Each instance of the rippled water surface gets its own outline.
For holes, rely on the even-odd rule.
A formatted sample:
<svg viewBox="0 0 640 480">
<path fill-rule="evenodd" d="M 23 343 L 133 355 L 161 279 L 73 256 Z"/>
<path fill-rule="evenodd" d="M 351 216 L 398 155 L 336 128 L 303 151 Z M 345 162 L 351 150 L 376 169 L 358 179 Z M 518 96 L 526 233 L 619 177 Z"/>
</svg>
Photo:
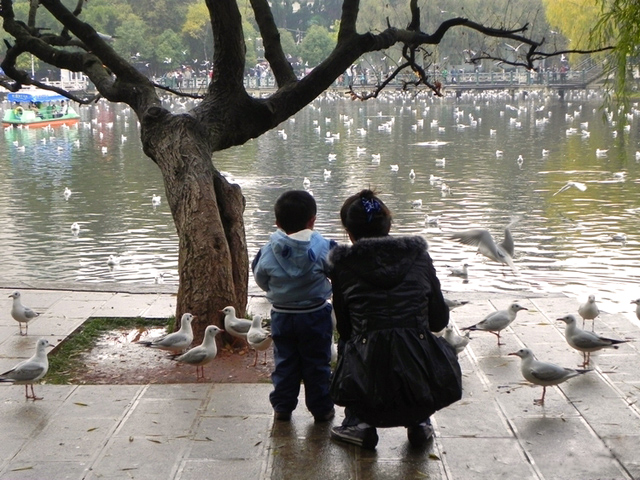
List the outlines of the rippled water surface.
<svg viewBox="0 0 640 480">
<path fill-rule="evenodd" d="M 366 186 L 376 189 L 394 213 L 394 234 L 421 234 L 427 239 L 444 289 L 455 292 L 489 290 L 541 292 L 562 291 L 581 299 L 594 292 L 602 310 L 631 313 L 630 300 L 640 297 L 640 244 L 637 232 L 640 215 L 639 111 L 629 118 L 627 128 L 602 119 L 601 98 L 594 94 L 569 94 L 563 99 L 534 92 L 514 98 L 495 93 L 446 99 L 390 93 L 375 101 L 355 102 L 328 94 L 273 131 L 238 148 L 215 154 L 214 163 L 241 185 L 247 200 L 245 219 L 251 257 L 273 230 L 272 204 L 283 189 L 302 188 L 306 176 L 319 206 L 316 228 L 328 237 L 346 241 L 337 216 L 342 200 Z M 82 121 L 77 128 L 48 130 L 5 130 L 0 152 L 4 165 L 0 174 L 1 264 L 5 280 L 152 283 L 162 273 L 164 283 L 177 283 L 177 238 L 166 201 L 154 207 L 150 199 L 155 193 L 164 196 L 160 172 L 142 153 L 135 116 L 124 107 L 104 104 L 81 109 Z M 449 240 L 449 233 L 468 228 L 486 228 L 500 241 L 506 224 L 519 217 L 512 231 L 516 245 L 517 274 L 476 254 L 474 248 Z M 469 263 L 468 280 L 449 276 L 450 267 L 458 267 Z M 586 191 L 573 188 L 554 195 L 569 180 L 585 183 Z M 451 191 L 444 192 L 440 181 L 430 181 L 430 175 L 441 177 Z M 121 263 L 112 267 L 107 264 L 108 255 L 116 255 Z M 438 225 L 426 225 L 425 216 L 439 216 Z M 81 226 L 77 236 L 69 228 L 75 221 Z M 62 193 L 66 186 L 73 192 L 67 200 Z M 626 241 L 613 240 L 611 236 L 625 234 Z M 422 207 L 411 205 L 421 199 Z"/>
</svg>

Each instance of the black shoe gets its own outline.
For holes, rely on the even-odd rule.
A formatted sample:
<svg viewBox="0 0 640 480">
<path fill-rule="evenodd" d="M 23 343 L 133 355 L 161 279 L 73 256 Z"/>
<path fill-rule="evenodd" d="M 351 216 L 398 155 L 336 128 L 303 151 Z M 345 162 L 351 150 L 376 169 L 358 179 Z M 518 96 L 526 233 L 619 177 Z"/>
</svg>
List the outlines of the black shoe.
<svg viewBox="0 0 640 480">
<path fill-rule="evenodd" d="M 407 434 L 409 442 L 413 447 L 423 447 L 433 438 L 434 434 L 433 428 L 430 423 L 423 423 L 416 426 L 408 427 L 407 430 Z"/>
<path fill-rule="evenodd" d="M 331 420 L 335 417 L 335 410 L 333 407 L 330 411 L 322 415 L 314 415 L 314 419 L 315 423 L 320 423 L 327 422 Z"/>
<path fill-rule="evenodd" d="M 336 426 L 331 429 L 331 438 L 356 445 L 366 449 L 374 450 L 378 442 L 378 436 L 375 428 L 371 427 L 361 428 L 357 426 Z"/>
<path fill-rule="evenodd" d="M 280 421 L 290 421 L 291 419 L 291 412 L 278 411 L 274 411 L 274 419 Z"/>
</svg>

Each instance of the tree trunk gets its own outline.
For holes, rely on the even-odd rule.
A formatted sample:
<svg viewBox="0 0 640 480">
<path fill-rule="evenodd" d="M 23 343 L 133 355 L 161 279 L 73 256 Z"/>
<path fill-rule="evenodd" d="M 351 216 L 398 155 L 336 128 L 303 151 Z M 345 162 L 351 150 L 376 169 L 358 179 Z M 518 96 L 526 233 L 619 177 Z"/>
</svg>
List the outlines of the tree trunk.
<svg viewBox="0 0 640 480">
<path fill-rule="evenodd" d="M 222 308 L 229 305 L 235 306 L 238 316 L 244 315 L 246 307 L 249 266 L 243 220 L 244 198 L 238 185 L 228 183 L 214 167 L 211 157 L 212 148 L 206 136 L 201 135 L 195 119 L 188 115 L 173 116 L 161 109 L 156 109 L 155 115 L 151 115 L 151 121 L 143 122 L 141 133 L 144 150 L 159 166 L 164 180 L 165 191 L 175 224 L 179 241 L 179 287 L 176 311 L 176 328 L 183 313 L 189 312 L 197 317 L 192 324 L 194 332 L 194 342 L 201 341 L 206 327 L 212 324 L 223 326 Z"/>
</svg>

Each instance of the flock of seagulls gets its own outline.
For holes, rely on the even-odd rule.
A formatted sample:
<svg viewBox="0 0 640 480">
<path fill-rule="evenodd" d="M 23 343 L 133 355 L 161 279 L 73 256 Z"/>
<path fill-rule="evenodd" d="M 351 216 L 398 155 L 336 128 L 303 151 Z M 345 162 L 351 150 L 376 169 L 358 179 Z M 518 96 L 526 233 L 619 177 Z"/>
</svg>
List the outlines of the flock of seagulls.
<svg viewBox="0 0 640 480">
<path fill-rule="evenodd" d="M 557 385 L 577 376 L 592 371 L 586 369 L 590 364 L 590 353 L 609 348 L 617 349 L 622 344 L 629 342 L 629 339 L 613 339 L 598 334 L 593 331 L 583 330 L 577 326 L 577 315 L 568 314 L 556 320 L 565 324 L 564 335 L 567 344 L 574 349 L 582 353 L 583 360 L 578 369 L 562 367 L 552 363 L 537 360 L 532 350 L 527 347 L 508 354 L 521 358 L 521 373 L 525 380 L 536 385 L 544 387 L 541 398 L 533 400 L 535 405 L 543 405 L 547 386 Z M 456 334 L 450 323 L 440 335 L 460 354 L 470 342 L 470 332 L 477 331 L 485 331 L 497 336 L 497 347 L 504 346 L 500 341 L 501 332 L 515 321 L 518 312 L 529 309 L 513 301 L 506 310 L 499 310 L 491 313 L 478 323 L 460 329 L 467 333 L 463 336 Z M 593 321 L 601 313 L 595 302 L 595 295 L 589 295 L 587 301 L 578 307 L 578 315 L 584 319 Z M 451 310 L 468 302 L 452 301 L 445 299 Z M 630 301 L 636 305 L 636 315 L 640 321 L 640 299 Z"/>
</svg>

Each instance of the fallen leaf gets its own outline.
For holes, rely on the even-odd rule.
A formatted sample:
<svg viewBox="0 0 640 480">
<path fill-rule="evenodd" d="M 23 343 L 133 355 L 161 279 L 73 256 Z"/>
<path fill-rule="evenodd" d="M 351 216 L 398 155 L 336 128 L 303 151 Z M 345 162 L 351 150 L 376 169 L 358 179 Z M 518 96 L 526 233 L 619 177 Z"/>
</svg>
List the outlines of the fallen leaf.
<svg viewBox="0 0 640 480">
<path fill-rule="evenodd" d="M 85 407 L 89 405 L 81 402 L 74 402 L 74 404 L 79 406 L 83 406 Z"/>
</svg>

